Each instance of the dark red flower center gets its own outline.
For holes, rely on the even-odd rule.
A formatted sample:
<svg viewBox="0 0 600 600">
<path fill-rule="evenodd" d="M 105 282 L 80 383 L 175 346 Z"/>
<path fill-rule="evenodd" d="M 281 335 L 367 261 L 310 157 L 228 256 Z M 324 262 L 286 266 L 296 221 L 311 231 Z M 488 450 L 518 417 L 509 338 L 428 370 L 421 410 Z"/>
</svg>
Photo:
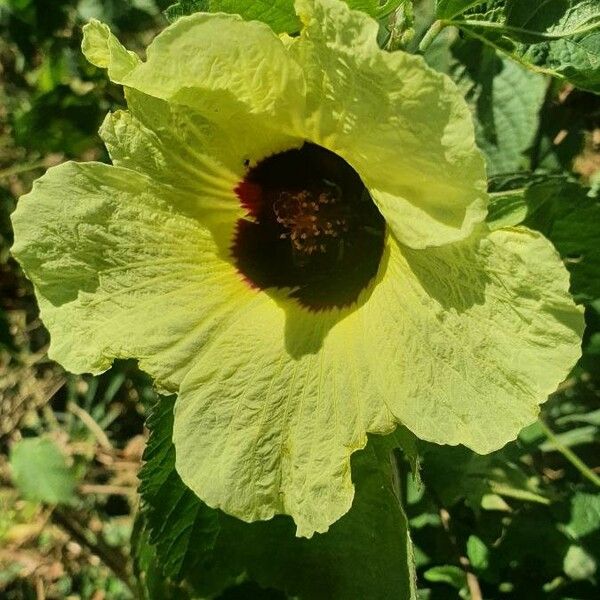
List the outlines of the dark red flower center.
<svg viewBox="0 0 600 600">
<path fill-rule="evenodd" d="M 352 305 L 377 273 L 384 249 L 385 222 L 356 171 L 339 156 L 317 145 L 306 143 L 300 149 L 287 151 L 268 157 L 250 169 L 236 191 L 249 215 L 239 220 L 231 252 L 238 269 L 251 284 L 261 289 L 284 288 L 305 307 L 315 310 Z"/>
</svg>

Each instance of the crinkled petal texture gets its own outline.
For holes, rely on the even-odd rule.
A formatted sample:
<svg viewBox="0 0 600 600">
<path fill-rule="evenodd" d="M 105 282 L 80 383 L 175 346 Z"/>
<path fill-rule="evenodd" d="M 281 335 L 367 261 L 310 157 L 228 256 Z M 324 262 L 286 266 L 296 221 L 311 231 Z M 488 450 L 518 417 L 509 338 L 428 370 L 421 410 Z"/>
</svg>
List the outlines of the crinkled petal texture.
<svg viewBox="0 0 600 600">
<path fill-rule="evenodd" d="M 157 37 L 148 48 L 146 62 L 135 62 L 106 26 L 94 20 L 84 28 L 83 49 L 89 61 L 107 70 L 112 80 L 125 86 L 129 90 L 128 103 L 131 113 L 157 134 L 166 148 L 172 144 L 167 117 L 162 112 L 172 113 L 171 117 L 179 130 L 172 136 L 189 140 L 197 129 L 209 141 L 210 156 L 222 158 L 224 149 L 229 160 L 234 159 L 233 171 L 240 172 L 245 163 L 303 143 L 288 125 L 294 117 L 303 113 L 305 104 L 305 80 L 301 69 L 290 57 L 282 41 L 264 24 L 257 22 L 245 22 L 237 15 L 197 13 L 180 19 Z M 156 100 L 151 112 L 146 105 L 148 96 L 165 101 L 162 106 Z M 235 155 L 231 156 L 232 140 L 237 148 Z M 140 111 L 146 115 L 140 119 Z"/>
<path fill-rule="evenodd" d="M 21 199 L 13 218 L 16 239 L 13 251 L 35 285 L 42 318 L 51 333 L 50 356 L 74 372 L 101 372 L 109 368 L 114 358 L 138 357 L 142 368 L 155 376 L 162 390 L 175 392 L 208 334 L 203 331 L 211 322 L 205 315 L 219 313 L 218 305 L 227 306 L 224 281 L 237 279 L 233 267 L 220 258 L 214 236 L 194 218 L 186 216 L 185 191 L 178 191 L 175 197 L 172 189 L 132 170 L 95 163 L 69 163 L 52 169 L 35 184 L 32 192 Z"/>
<path fill-rule="evenodd" d="M 439 443 L 462 443 L 482 453 L 499 448 L 535 419 L 537 407 L 565 376 L 578 357 L 583 318 L 568 294 L 568 275 L 554 249 L 542 236 L 522 228 L 490 232 L 476 222 L 483 217 L 483 168 L 463 102 L 447 81 L 425 68 L 419 58 L 382 54 L 374 45 L 374 23 L 333 0 L 302 0 L 297 3 L 306 28 L 299 39 L 282 41 L 262 25 L 223 15 L 197 15 L 182 19 L 154 40 L 144 64 L 128 53 L 99 22 L 87 27 L 84 47 L 89 58 L 126 86 L 129 109 L 108 116 L 101 131 L 115 166 L 68 163 L 50 170 L 19 203 L 13 218 L 16 242 L 13 251 L 36 286 L 42 317 L 51 332 L 50 356 L 74 372 L 103 372 L 115 358 L 135 357 L 163 391 L 178 393 L 174 431 L 178 470 L 184 482 L 209 504 L 248 521 L 285 513 L 295 518 L 300 536 L 322 531 L 349 509 L 353 496 L 349 455 L 365 445 L 367 432 L 387 433 L 400 421 L 420 437 Z M 249 165 L 272 153 L 299 146 L 307 139 L 335 151 L 358 169 L 390 226 L 378 275 L 352 307 L 311 313 L 280 290 L 254 290 L 237 271 L 229 252 L 236 224 L 244 214 L 234 190 Z"/>
<path fill-rule="evenodd" d="M 235 15 L 194 15 L 177 21 L 150 44 L 146 63 L 136 63 L 125 49 L 117 50 L 117 43 L 105 25 L 95 22 L 89 25 L 83 47 L 92 62 L 107 69 L 116 82 L 181 107 L 193 108 L 243 145 L 250 144 L 244 156 L 252 162 L 285 148 L 298 147 L 306 139 L 339 154 L 357 170 L 399 242 L 415 248 L 437 246 L 467 237 L 486 217 L 487 205 L 485 165 L 482 155 L 476 148 L 471 113 L 451 79 L 428 68 L 422 58 L 399 52 L 383 52 L 377 45 L 378 24 L 364 13 L 351 10 L 340 0 L 296 0 L 296 7 L 305 26 L 299 39 L 281 41 L 265 24 L 243 21 Z"/>
<path fill-rule="evenodd" d="M 377 44 L 378 24 L 365 14 L 350 10 L 345 3 L 334 0 L 296 0 L 296 7 L 305 26 L 299 39 L 291 44 L 290 52 L 302 67 L 307 80 L 306 113 L 303 129 L 305 137 L 339 154 L 358 171 L 398 241 L 415 248 L 437 246 L 467 237 L 485 217 L 487 209 L 485 165 L 481 154 L 476 148 L 471 114 L 464 100 L 448 77 L 427 68 L 422 58 L 401 52 L 390 53 L 382 51 Z"/>
</svg>

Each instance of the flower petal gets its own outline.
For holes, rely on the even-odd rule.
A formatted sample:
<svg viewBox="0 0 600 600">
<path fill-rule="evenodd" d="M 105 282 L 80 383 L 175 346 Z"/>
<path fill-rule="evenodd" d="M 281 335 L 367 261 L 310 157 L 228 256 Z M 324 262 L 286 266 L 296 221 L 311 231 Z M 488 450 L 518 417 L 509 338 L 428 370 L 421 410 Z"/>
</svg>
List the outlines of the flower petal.
<svg viewBox="0 0 600 600">
<path fill-rule="evenodd" d="M 388 53 L 379 49 L 377 42 L 378 24 L 364 13 L 350 10 L 346 4 L 337 0 L 296 0 L 296 8 L 304 24 L 301 38 L 290 46 L 290 52 L 304 69 L 307 82 L 307 117 L 304 125 L 305 137 L 344 157 L 360 174 L 398 240 L 414 248 L 437 246 L 467 237 L 485 217 L 487 203 L 485 165 L 481 154 L 475 145 L 472 117 L 462 96 L 449 78 L 428 68 L 422 58 L 401 52 Z"/>
<path fill-rule="evenodd" d="M 464 444 L 482 453 L 498 449 L 537 417 L 538 406 L 560 384 L 577 358 L 584 318 L 568 294 L 568 275 L 551 245 L 540 235 L 524 229 L 498 231 L 486 236 L 480 232 L 464 242 L 425 250 L 412 250 L 390 243 L 377 281 L 353 310 L 312 313 L 262 294 L 239 304 L 234 319 L 223 323 L 183 382 L 176 405 L 174 439 L 177 450 L 177 468 L 184 482 L 209 504 L 245 520 L 267 519 L 280 512 L 292 515 L 302 536 L 322 531 L 349 509 L 353 493 L 350 475 L 350 454 L 364 445 L 366 432 L 386 433 L 399 421 L 420 437 L 439 443 Z"/>
<path fill-rule="evenodd" d="M 239 208 L 239 199 L 233 195 L 233 191 L 245 175 L 248 164 L 253 164 L 263 157 L 301 145 L 302 141 L 273 130 L 267 130 L 254 119 L 240 120 L 235 132 L 210 121 L 192 109 L 178 105 L 129 89 L 126 93 L 129 110 L 112 113 L 107 116 L 100 130 L 100 134 L 106 145 L 114 164 L 145 173 L 155 180 L 200 195 L 211 194 L 213 199 L 219 197 L 231 204 L 230 209 Z"/>
<path fill-rule="evenodd" d="M 82 43 L 82 51 L 90 63 L 100 68 L 107 69 L 111 80 L 118 83 L 141 62 L 138 56 L 134 53 L 126 50 L 111 32 L 109 27 L 93 18 L 83 29 L 84 35 Z"/>
<path fill-rule="evenodd" d="M 291 134 L 290 122 L 302 114 L 304 82 L 301 70 L 288 56 L 284 45 L 265 24 L 244 22 L 238 16 L 197 14 L 179 21 L 159 35 L 150 46 L 146 64 L 123 47 L 104 24 L 94 20 L 84 27 L 83 51 L 93 64 L 106 69 L 112 81 L 125 85 L 129 112 L 120 111 L 108 116 L 100 132 L 115 163 L 145 171 L 164 180 L 175 180 L 179 185 L 194 184 L 198 176 L 204 186 L 207 178 L 240 179 L 248 165 L 277 152 L 301 146 L 304 140 Z"/>
<path fill-rule="evenodd" d="M 244 287 L 232 266 L 218 257 L 218 247 L 212 234 L 194 218 L 171 208 L 174 202 L 171 191 L 130 170 L 94 163 L 67 163 L 49 170 L 35 185 L 31 193 L 21 198 L 13 217 L 16 242 L 13 252 L 36 287 L 42 318 L 51 335 L 49 355 L 72 372 L 100 372 L 108 368 L 114 358 L 138 357 L 142 368 L 155 377 L 161 389 L 175 391 L 212 325 L 206 315 L 212 308 L 226 312 L 230 279 L 236 292 L 243 293 Z M 174 201 L 181 207 L 196 200 L 181 193 Z"/>
<path fill-rule="evenodd" d="M 522 228 L 498 230 L 486 236 L 476 235 L 460 243 L 420 251 L 392 247 L 387 271 L 362 311 L 370 332 L 365 344 L 366 357 L 385 402 L 396 418 L 420 438 L 442 444 L 463 444 L 480 453 L 493 451 L 515 438 L 521 429 L 536 420 L 538 408 L 566 377 L 580 355 L 581 337 L 584 325 L 582 308 L 576 306 L 569 294 L 569 277 L 554 248 L 541 234 Z"/>
<path fill-rule="evenodd" d="M 196 13 L 180 19 L 157 36 L 147 49 L 147 60 L 128 70 L 113 69 L 120 77 L 114 81 L 149 95 L 193 108 L 221 123 L 228 122 L 231 129 L 236 127 L 236 118 L 249 114 L 289 119 L 291 114 L 300 114 L 304 105 L 304 79 L 301 69 L 289 57 L 284 44 L 266 24 L 255 21 L 246 23 L 237 15 Z M 100 24 L 93 23 L 85 27 L 83 48 L 89 60 L 100 66 L 108 66 L 110 75 L 115 55 L 122 61 L 124 48 L 117 55 L 113 50 L 114 36 L 109 38 L 110 53 L 106 50 L 103 56 L 98 49 L 103 46 L 97 41 Z M 267 127 L 273 124 L 265 121 Z"/>
<path fill-rule="evenodd" d="M 177 469 L 184 482 L 206 503 L 246 521 L 269 518 L 278 513 L 291 514 L 297 525 L 297 535 L 310 537 L 314 532 L 323 532 L 350 508 L 354 494 L 350 469 L 350 454 L 366 445 L 366 431 L 389 432 L 394 426 L 390 413 L 378 397 L 369 370 L 360 362 L 362 337 L 356 335 L 356 321 L 349 318 L 336 323 L 341 314 L 333 312 L 310 313 L 288 302 L 285 310 L 267 295 L 258 293 L 253 299 L 239 304 L 234 317 L 224 322 L 198 356 L 198 360 L 182 384 L 175 408 L 174 435 Z"/>
</svg>

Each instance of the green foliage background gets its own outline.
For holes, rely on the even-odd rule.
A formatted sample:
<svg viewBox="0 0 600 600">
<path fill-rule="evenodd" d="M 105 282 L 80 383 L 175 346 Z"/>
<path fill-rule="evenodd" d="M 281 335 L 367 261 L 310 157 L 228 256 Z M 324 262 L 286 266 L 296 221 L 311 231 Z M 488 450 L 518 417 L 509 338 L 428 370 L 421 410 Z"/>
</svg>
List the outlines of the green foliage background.
<svg viewBox="0 0 600 600">
<path fill-rule="evenodd" d="M 398 480 L 393 482 L 372 457 L 390 452 L 384 443 L 372 441 L 353 466 L 365 474 L 351 518 L 310 542 L 295 540 L 288 519 L 246 526 L 201 504 L 183 485 L 173 469 L 169 398 L 152 411 L 156 398 L 149 382 L 131 363 L 119 363 L 99 378 L 72 376 L 45 358 L 47 335 L 38 319 L 31 287 L 9 255 L 12 235 L 8 218 L 17 200 L 46 167 L 68 159 L 108 161 L 96 132 L 107 111 L 123 105 L 122 92 L 80 56 L 81 25 L 92 16 L 108 23 L 128 47 L 140 52 L 167 21 L 163 14 L 170 0 L 0 0 L 0 598 L 35 598 L 41 588 L 46 598 L 341 598 L 408 598 L 406 564 L 407 540 L 402 537 L 405 517 L 395 501 L 398 494 L 411 530 L 420 598 L 594 599 L 600 595 L 600 285 L 599 202 L 595 194 L 600 184 L 600 102 L 597 71 L 587 67 L 590 53 L 600 53 L 599 15 L 590 1 L 556 1 L 551 10 L 569 9 L 567 19 L 558 14 L 549 35 L 541 0 L 525 3 L 531 13 L 523 13 L 511 0 L 482 3 L 462 0 L 395 2 L 396 13 L 382 20 L 381 45 L 422 51 L 430 65 L 452 76 L 473 109 L 479 145 L 487 155 L 493 202 L 489 219 L 491 227 L 524 223 L 545 233 L 554 243 L 572 273 L 572 293 L 586 308 L 587 329 L 583 357 L 570 377 L 544 407 L 541 421 L 521 433 L 520 439 L 492 455 L 478 456 L 465 449 L 419 444 L 421 484 L 410 472 L 416 457 L 395 453 L 393 465 Z M 141 478 L 142 507 L 138 508 L 137 477 L 145 436 L 143 422 L 149 413 L 151 434 Z M 182 0 L 167 13 L 171 19 L 209 4 Z M 369 514 L 371 498 L 383 504 L 377 514 Z M 213 0 L 225 10 L 228 0 Z M 283 19 L 281 30 L 293 27 Z"/>
</svg>

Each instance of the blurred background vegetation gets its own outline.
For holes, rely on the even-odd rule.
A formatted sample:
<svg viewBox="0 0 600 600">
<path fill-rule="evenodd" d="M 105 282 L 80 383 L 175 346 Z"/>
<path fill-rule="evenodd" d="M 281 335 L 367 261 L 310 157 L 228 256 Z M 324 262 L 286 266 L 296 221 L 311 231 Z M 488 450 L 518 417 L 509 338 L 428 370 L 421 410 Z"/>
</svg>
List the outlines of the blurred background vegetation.
<svg viewBox="0 0 600 600">
<path fill-rule="evenodd" d="M 48 335 L 38 317 L 32 288 L 9 253 L 12 237 L 9 217 L 18 199 L 48 167 L 68 159 L 108 161 L 96 132 L 107 111 L 124 105 L 121 89 L 109 83 L 102 72 L 87 63 L 79 51 L 82 23 L 93 17 L 106 21 L 129 48 L 140 52 L 166 23 L 162 13 L 170 0 L 0 0 L 0 598 L 7 600 L 81 598 L 96 600 L 137 598 L 129 543 L 137 502 L 137 475 L 145 442 L 144 416 L 155 397 L 150 381 L 130 362 L 121 362 L 100 377 L 70 375 L 46 358 Z M 583 357 L 570 377 L 544 407 L 541 421 L 524 431 L 519 440 L 484 458 L 464 449 L 424 445 L 421 488 L 406 474 L 404 501 L 411 523 L 422 598 L 597 599 L 600 591 L 600 298 L 586 299 L 587 330 Z M 520 166 L 526 174 L 540 169 L 570 173 L 585 185 L 594 184 L 600 172 L 600 98 L 563 85 L 544 83 L 533 125 L 535 134 L 519 152 Z M 456 59 L 464 41 L 443 36 L 431 49 L 427 60 L 439 67 L 452 43 Z M 431 21 L 431 1 L 417 2 L 416 41 Z M 236 593 L 240 598 L 282 597 L 247 586 Z"/>
</svg>

